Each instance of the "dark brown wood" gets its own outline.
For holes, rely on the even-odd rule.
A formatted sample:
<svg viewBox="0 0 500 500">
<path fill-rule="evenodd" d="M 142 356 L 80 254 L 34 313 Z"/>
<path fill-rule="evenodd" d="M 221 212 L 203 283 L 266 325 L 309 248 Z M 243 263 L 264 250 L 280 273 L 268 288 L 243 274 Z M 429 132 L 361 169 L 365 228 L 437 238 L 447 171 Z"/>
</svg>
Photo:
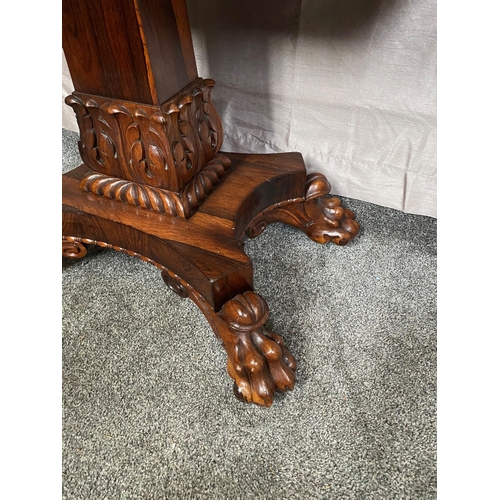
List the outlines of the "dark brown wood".
<svg viewBox="0 0 500 500">
<path fill-rule="evenodd" d="M 193 83 L 160 106 L 151 106 L 75 92 L 66 98 L 66 103 L 75 110 L 80 131 L 79 151 L 82 159 L 91 170 L 81 183 L 82 190 L 162 213 L 188 218 L 193 214 L 230 166 L 230 161 L 222 155 L 216 155 L 222 143 L 222 126 L 211 98 L 214 81 L 197 78 Z"/>
<path fill-rule="evenodd" d="M 79 149 L 83 161 L 91 170 L 81 184 L 81 188 L 96 194 L 158 212 L 189 219 L 231 165 L 229 161 L 216 153 L 222 145 L 222 126 L 210 96 L 215 81 L 198 78 L 185 2 L 177 0 L 63 0 L 63 46 L 76 90 L 65 100 L 75 111 L 80 131 Z"/>
<path fill-rule="evenodd" d="M 234 393 L 241 400 L 265 406 L 271 406 L 276 391 L 283 392 L 294 389 L 296 361 L 285 346 L 281 337 L 264 329 L 264 324 L 268 318 L 269 312 L 266 302 L 258 295 L 250 290 L 235 297 L 226 303 L 217 315 L 217 320 L 213 322 L 213 328 L 223 345 L 228 355 L 228 373 L 234 381 Z"/>
<path fill-rule="evenodd" d="M 63 31 L 62 36 L 63 47 L 74 86 L 76 91 L 146 104 L 158 105 L 169 99 L 198 77 L 185 2 L 177 0 L 62 0 Z"/>
<path fill-rule="evenodd" d="M 232 164 L 231 169 L 197 212 L 187 220 L 151 211 L 82 191 L 80 185 L 87 172 L 87 168 L 82 166 L 63 176 L 63 204 L 73 209 L 69 212 L 63 210 L 63 234 L 67 236 L 87 238 L 129 250 L 152 260 L 174 272 L 197 289 L 217 312 L 227 300 L 237 293 L 252 289 L 251 260 L 244 252 L 241 244 L 246 227 L 263 209 L 289 199 L 300 198 L 305 180 L 305 169 L 300 154 L 293 153 L 272 155 L 277 157 L 272 168 L 266 167 L 269 163 L 268 155 L 250 155 L 226 153 Z M 258 157 L 264 157 L 264 164 L 259 164 Z"/>
<path fill-rule="evenodd" d="M 181 296 L 191 298 L 202 310 L 228 355 L 228 372 L 235 382 L 235 394 L 243 400 L 265 406 L 271 405 L 276 391 L 280 392 L 294 388 L 296 362 L 284 345 L 281 337 L 264 329 L 264 322 L 268 315 L 266 301 L 253 291 L 253 272 L 251 260 L 243 251 L 244 234 L 255 236 L 267 223 L 284 222 L 299 228 L 315 240 L 323 243 L 329 240 L 342 245 L 356 233 L 358 226 L 352 213 L 340 207 L 337 199 L 319 197 L 330 186 L 321 173 L 306 177 L 302 156 L 297 153 L 258 155 L 226 153 L 233 167 L 198 211 L 188 220 L 161 214 L 82 191 L 79 186 L 87 171 L 84 165 L 63 176 L 63 255 L 77 258 L 85 255 L 84 243 L 104 246 L 139 257 L 159 267 L 168 286 Z M 325 214 L 325 206 L 327 210 L 334 213 L 331 221 Z"/>
<path fill-rule="evenodd" d="M 294 389 L 296 362 L 280 336 L 266 330 L 264 324 L 269 314 L 265 299 L 254 291 L 252 262 L 243 249 L 243 238 L 257 236 L 269 223 L 282 222 L 297 227 L 318 243 L 332 242 L 343 246 L 360 230 L 353 213 L 343 207 L 337 198 L 325 197 L 330 191 L 330 184 L 322 174 L 307 174 L 301 153 L 256 155 L 221 152 L 222 127 L 210 95 L 214 82 L 197 77 L 185 3 L 181 0 L 63 0 L 63 32 L 64 48 L 76 90 L 66 101 L 75 110 L 80 130 L 79 146 L 83 165 L 63 175 L 62 248 L 64 258 L 80 258 L 87 255 L 88 246 L 110 248 L 138 257 L 160 269 L 166 285 L 182 297 L 188 297 L 198 305 L 227 353 L 227 370 L 234 383 L 234 393 L 239 399 L 267 407 L 272 404 L 275 393 Z"/>
<path fill-rule="evenodd" d="M 353 212 L 342 207 L 340 199 L 333 197 L 323 197 L 330 193 L 331 187 L 326 178 L 321 174 L 316 173 L 308 175 L 306 182 L 306 192 L 304 202 L 284 203 L 271 206 L 255 217 L 247 227 L 246 234 L 251 238 L 258 236 L 270 222 L 280 222 L 289 224 L 303 231 L 313 240 L 322 244 L 330 241 L 341 246 L 345 245 L 359 233 L 359 225 Z"/>
</svg>

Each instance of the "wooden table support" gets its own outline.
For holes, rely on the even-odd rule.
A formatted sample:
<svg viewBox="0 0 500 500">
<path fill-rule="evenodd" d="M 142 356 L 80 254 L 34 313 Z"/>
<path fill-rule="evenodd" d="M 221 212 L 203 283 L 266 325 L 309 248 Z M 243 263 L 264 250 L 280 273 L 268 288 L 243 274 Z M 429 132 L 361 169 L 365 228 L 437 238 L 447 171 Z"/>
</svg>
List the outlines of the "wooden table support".
<svg viewBox="0 0 500 500">
<path fill-rule="evenodd" d="M 222 126 L 211 98 L 213 80 L 198 78 L 186 8 L 184 0 L 63 0 L 63 47 L 75 88 L 65 101 L 75 110 L 80 131 L 79 148 L 83 165 L 63 175 L 63 256 L 73 258 L 85 257 L 89 243 L 134 255 L 158 267 L 166 284 L 179 295 L 193 300 L 204 314 L 228 355 L 227 371 L 234 381 L 234 393 L 240 400 L 270 407 L 275 393 L 294 389 L 296 362 L 280 336 L 264 329 L 269 312 L 266 301 L 254 291 L 252 262 L 243 249 L 243 238 L 258 236 L 268 223 L 283 222 L 300 229 L 317 242 L 344 245 L 357 234 L 359 227 L 352 212 L 342 207 L 338 198 L 325 197 L 330 191 L 330 184 L 322 174 L 307 174 L 301 153 L 263 154 L 222 153 Z"/>
</svg>

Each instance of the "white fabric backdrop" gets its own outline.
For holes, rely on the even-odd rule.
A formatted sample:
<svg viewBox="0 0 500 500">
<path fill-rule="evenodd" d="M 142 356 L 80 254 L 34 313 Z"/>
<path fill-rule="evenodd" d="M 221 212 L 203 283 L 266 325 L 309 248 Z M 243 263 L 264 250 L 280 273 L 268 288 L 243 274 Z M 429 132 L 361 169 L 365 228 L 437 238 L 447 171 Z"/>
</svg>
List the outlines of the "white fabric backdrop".
<svg viewBox="0 0 500 500">
<path fill-rule="evenodd" d="M 308 170 L 324 173 L 332 184 L 332 193 L 365 201 L 412 213 L 436 217 L 436 121 L 436 0 L 254 0 L 250 3 L 231 0 L 187 0 L 199 75 L 217 80 L 213 96 L 224 127 L 224 150 L 238 152 L 276 152 L 299 151 L 303 154 Z M 64 104 L 63 128 L 77 129 L 72 110 Z M 73 90 L 67 67 L 63 60 L 63 97 Z"/>
</svg>

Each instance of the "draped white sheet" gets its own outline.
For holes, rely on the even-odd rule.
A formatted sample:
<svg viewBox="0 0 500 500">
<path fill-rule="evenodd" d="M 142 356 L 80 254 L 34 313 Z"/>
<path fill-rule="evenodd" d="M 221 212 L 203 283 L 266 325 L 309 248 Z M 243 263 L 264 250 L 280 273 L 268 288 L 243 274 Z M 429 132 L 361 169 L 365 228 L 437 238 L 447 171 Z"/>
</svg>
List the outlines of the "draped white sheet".
<svg viewBox="0 0 500 500">
<path fill-rule="evenodd" d="M 254 0 L 250 3 L 231 0 L 187 0 L 199 75 L 217 80 L 213 97 L 224 127 L 224 151 L 257 153 L 299 151 L 303 154 L 308 170 L 324 173 L 332 184 L 332 193 L 365 201 L 412 213 L 436 217 L 436 118 L 436 0 Z M 73 91 L 67 67 L 63 61 L 63 96 Z M 67 107 L 62 127 L 77 130 L 72 110 Z"/>
</svg>

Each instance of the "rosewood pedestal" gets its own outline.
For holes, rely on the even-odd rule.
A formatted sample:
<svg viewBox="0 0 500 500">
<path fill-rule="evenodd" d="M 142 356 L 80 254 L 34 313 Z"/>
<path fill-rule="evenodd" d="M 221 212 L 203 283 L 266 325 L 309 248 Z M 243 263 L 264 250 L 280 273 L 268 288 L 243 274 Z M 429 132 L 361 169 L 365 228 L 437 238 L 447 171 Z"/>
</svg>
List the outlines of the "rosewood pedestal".
<svg viewBox="0 0 500 500">
<path fill-rule="evenodd" d="M 234 382 L 234 393 L 239 399 L 265 406 L 271 406 L 275 392 L 294 389 L 296 361 L 285 346 L 282 337 L 264 328 L 269 312 L 265 300 L 254 291 L 252 262 L 243 249 L 243 238 L 257 236 L 271 222 L 289 223 L 320 243 L 332 242 L 344 246 L 360 230 L 353 213 L 342 207 L 338 198 L 328 197 L 330 185 L 322 174 L 308 174 L 300 153 L 264 154 L 241 154 L 221 152 L 222 126 L 211 98 L 214 81 L 198 78 L 185 2 L 177 0 L 63 0 L 63 47 L 76 91 L 65 100 L 75 110 L 80 131 L 79 147 L 83 165 L 63 176 L 63 256 L 73 258 L 84 257 L 90 244 L 107 247 L 136 256 L 158 267 L 166 284 L 179 295 L 193 300 L 203 312 L 228 356 L 227 370 Z"/>
</svg>

